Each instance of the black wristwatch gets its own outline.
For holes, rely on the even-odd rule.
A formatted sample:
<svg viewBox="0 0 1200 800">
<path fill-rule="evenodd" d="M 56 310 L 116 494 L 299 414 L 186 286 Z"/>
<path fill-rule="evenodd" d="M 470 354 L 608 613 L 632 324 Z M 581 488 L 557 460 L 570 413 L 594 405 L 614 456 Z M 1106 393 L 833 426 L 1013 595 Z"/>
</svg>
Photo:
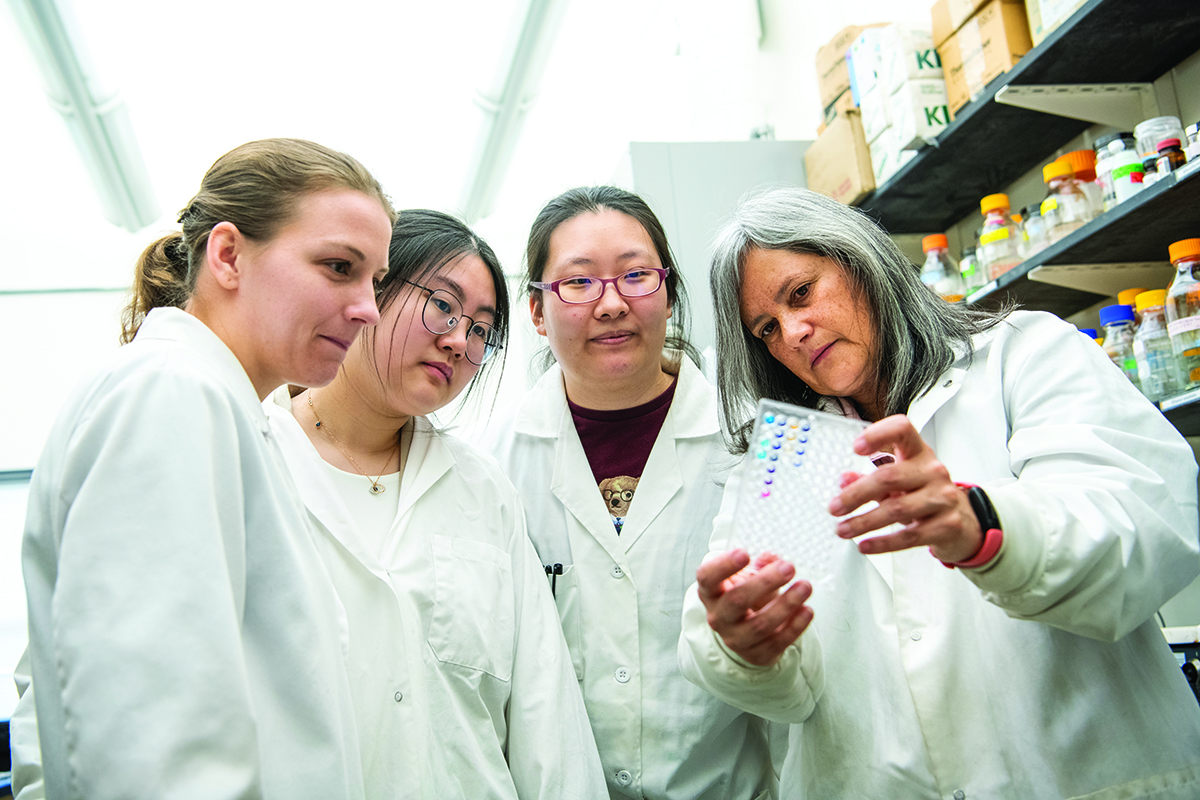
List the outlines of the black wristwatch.
<svg viewBox="0 0 1200 800">
<path fill-rule="evenodd" d="M 958 562 L 941 562 L 949 568 L 973 568 L 982 566 L 992 561 L 996 556 L 1003 542 L 1003 533 L 1000 521 L 992 504 L 984 490 L 975 485 L 958 483 L 959 487 L 966 490 L 969 503 L 977 519 L 983 534 L 983 542 L 978 551 L 968 559 Z"/>
</svg>

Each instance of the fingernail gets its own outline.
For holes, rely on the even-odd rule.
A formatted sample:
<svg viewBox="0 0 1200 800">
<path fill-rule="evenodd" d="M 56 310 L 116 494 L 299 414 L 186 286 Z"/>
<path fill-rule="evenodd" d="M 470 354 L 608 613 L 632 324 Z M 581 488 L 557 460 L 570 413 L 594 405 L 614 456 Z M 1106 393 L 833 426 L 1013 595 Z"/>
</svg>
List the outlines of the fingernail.
<svg viewBox="0 0 1200 800">
<path fill-rule="evenodd" d="M 831 502 L 829 506 L 829 510 L 832 515 L 839 516 L 844 515 L 846 512 L 845 506 L 839 497 L 835 497 Z"/>
<path fill-rule="evenodd" d="M 849 537 L 852 533 L 852 528 L 848 522 L 842 522 L 837 525 L 836 529 L 837 535 L 843 538 Z"/>
</svg>

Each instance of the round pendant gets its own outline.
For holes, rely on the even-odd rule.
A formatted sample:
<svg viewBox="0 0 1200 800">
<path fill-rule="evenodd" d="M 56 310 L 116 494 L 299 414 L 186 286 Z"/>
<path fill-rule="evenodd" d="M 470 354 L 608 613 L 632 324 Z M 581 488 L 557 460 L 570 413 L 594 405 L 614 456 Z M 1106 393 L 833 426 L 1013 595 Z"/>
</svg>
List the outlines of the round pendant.
<svg viewBox="0 0 1200 800">
<path fill-rule="evenodd" d="M 377 483 L 373 483 L 369 490 L 373 494 L 379 494 L 385 492 L 385 487 Z"/>
</svg>

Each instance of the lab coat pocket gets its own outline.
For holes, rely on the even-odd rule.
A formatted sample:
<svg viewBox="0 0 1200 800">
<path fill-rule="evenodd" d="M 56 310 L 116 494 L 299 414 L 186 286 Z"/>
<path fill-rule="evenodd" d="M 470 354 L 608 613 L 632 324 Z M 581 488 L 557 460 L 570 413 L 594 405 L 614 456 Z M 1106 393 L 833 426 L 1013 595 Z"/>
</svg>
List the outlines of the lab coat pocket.
<svg viewBox="0 0 1200 800">
<path fill-rule="evenodd" d="M 574 565 L 568 565 L 557 579 L 555 585 L 555 597 L 562 628 L 571 657 L 577 680 L 582 682 L 584 676 L 583 659 L 583 639 L 581 603 L 578 584 L 578 572 Z"/>
<path fill-rule="evenodd" d="M 444 536 L 432 535 L 435 587 L 434 606 L 427 640 L 439 661 L 479 670 L 503 681 L 511 679 L 514 644 L 514 594 L 511 562 L 507 552 L 484 543 Z"/>
</svg>

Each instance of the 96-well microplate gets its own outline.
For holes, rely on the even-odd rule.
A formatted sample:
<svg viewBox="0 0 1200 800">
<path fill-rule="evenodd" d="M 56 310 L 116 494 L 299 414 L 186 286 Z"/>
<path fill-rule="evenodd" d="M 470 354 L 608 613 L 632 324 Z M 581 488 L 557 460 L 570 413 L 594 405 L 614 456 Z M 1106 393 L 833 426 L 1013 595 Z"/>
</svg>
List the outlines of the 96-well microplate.
<svg viewBox="0 0 1200 800">
<path fill-rule="evenodd" d="M 754 557 L 767 551 L 793 563 L 797 577 L 814 583 L 832 573 L 832 558 L 837 548 L 855 546 L 836 535 L 837 519 L 828 512 L 829 503 L 840 491 L 840 477 L 845 471 L 868 472 L 873 468 L 868 458 L 854 454 L 853 443 L 868 423 L 775 401 L 761 400 L 759 406 L 734 516 L 734 541 Z"/>
</svg>

